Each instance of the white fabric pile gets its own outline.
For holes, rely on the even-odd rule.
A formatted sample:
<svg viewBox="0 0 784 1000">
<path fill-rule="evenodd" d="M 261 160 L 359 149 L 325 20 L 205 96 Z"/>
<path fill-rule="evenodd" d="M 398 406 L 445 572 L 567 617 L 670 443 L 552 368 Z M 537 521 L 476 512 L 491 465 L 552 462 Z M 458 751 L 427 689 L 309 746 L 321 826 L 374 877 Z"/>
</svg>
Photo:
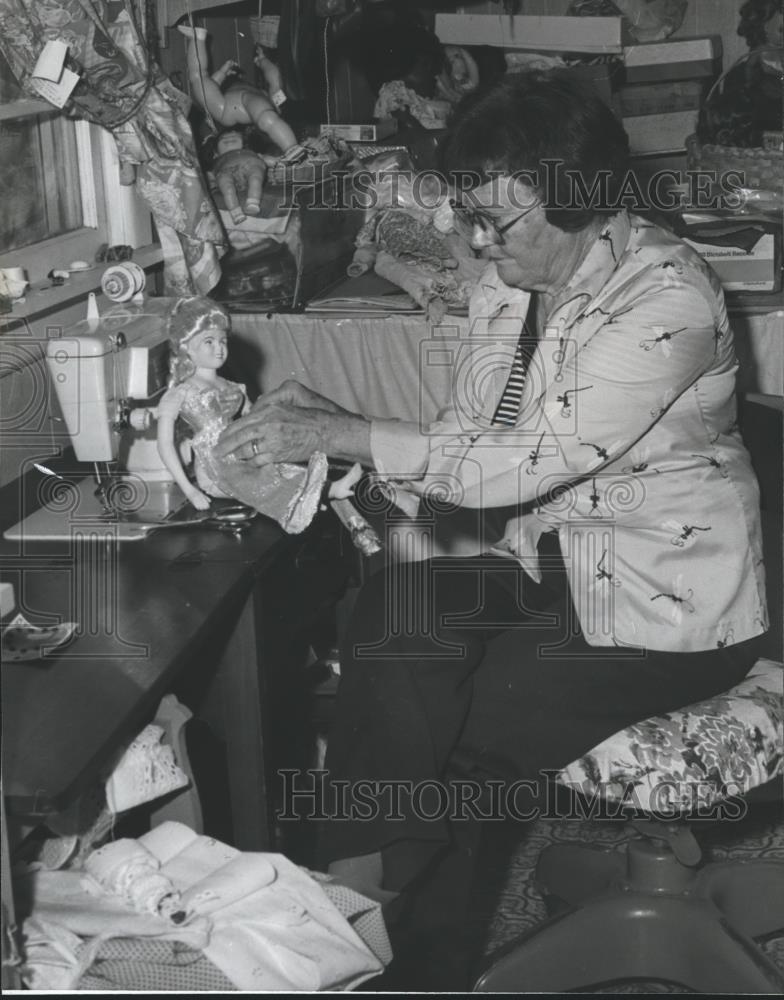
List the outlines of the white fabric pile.
<svg viewBox="0 0 784 1000">
<path fill-rule="evenodd" d="M 239 991 L 312 991 L 353 988 L 382 971 L 389 954 L 378 956 L 363 941 L 314 879 L 280 854 L 243 853 L 216 840 L 198 835 L 182 824 L 167 821 L 136 841 L 116 841 L 87 859 L 84 871 L 36 872 L 29 874 L 32 915 L 25 923 L 27 986 L 33 990 L 75 989 L 105 941 L 114 938 L 141 938 L 174 941 L 200 951 Z M 170 885 L 177 908 L 147 905 L 163 884 Z M 154 892 L 134 892 L 131 867 Z M 76 937 L 88 946 L 75 953 L 63 945 Z"/>
</svg>

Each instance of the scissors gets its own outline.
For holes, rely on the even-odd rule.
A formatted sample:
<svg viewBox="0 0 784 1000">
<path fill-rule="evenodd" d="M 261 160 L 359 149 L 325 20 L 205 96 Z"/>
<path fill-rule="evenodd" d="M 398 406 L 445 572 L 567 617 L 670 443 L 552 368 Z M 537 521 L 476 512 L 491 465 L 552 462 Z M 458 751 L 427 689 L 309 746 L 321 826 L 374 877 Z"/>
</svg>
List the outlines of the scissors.
<svg viewBox="0 0 784 1000">
<path fill-rule="evenodd" d="M 259 514 L 256 510 L 241 503 L 229 503 L 202 511 L 194 511 L 190 514 L 182 518 L 152 519 L 139 520 L 135 525 L 140 533 L 145 533 L 149 531 L 202 525 L 206 527 L 211 527 L 239 536 Z"/>
</svg>

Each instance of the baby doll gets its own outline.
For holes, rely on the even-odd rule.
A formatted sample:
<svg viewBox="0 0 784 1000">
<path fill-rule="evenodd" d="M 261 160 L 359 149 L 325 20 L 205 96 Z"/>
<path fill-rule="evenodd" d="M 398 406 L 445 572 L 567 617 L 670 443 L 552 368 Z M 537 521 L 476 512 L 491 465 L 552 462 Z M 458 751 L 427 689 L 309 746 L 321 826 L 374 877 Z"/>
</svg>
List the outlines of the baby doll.
<svg viewBox="0 0 784 1000">
<path fill-rule="evenodd" d="M 178 30 L 188 39 L 187 50 L 187 64 L 192 97 L 219 124 L 229 127 L 240 125 L 253 125 L 269 137 L 282 152 L 284 161 L 294 163 L 306 155 L 288 124 L 279 116 L 271 99 L 261 91 L 247 84 L 239 82 L 232 83 L 224 90 L 223 85 L 228 77 L 238 71 L 238 64 L 228 60 L 220 69 L 210 76 L 207 72 L 208 63 L 206 45 L 207 31 L 203 28 L 178 25 Z"/>
<path fill-rule="evenodd" d="M 262 157 L 244 146 L 244 137 L 239 130 L 229 129 L 219 134 L 215 146 L 216 156 L 212 168 L 216 184 L 223 198 L 226 209 L 235 223 L 240 224 L 248 214 L 254 216 L 259 214 L 262 189 L 266 171 L 266 165 Z M 240 207 L 239 196 L 245 192 L 244 207 Z"/>
<path fill-rule="evenodd" d="M 236 417 L 249 408 L 245 386 L 221 378 L 217 373 L 227 359 L 227 336 L 230 324 L 228 314 L 221 306 L 202 296 L 179 299 L 169 316 L 168 329 L 172 353 L 169 386 L 158 407 L 158 448 L 162 461 L 195 509 L 204 510 L 210 506 L 210 497 L 232 497 L 278 521 L 288 533 L 299 533 L 309 525 L 318 508 L 327 474 L 327 458 L 322 452 L 315 453 L 306 467 L 285 463 L 257 467 L 231 455 L 219 459 L 214 453 L 214 447 L 222 430 Z M 175 443 L 175 425 L 179 416 L 195 431 L 191 443 L 197 486 L 193 485 L 186 474 Z"/>
</svg>

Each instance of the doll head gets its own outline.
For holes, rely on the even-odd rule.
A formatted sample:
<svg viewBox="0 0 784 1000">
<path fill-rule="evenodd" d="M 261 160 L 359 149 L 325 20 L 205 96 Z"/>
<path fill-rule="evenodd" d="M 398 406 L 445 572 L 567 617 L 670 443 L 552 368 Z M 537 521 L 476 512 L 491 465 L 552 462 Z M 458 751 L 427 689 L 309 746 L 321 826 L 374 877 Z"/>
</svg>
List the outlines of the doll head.
<svg viewBox="0 0 784 1000">
<path fill-rule="evenodd" d="M 215 142 L 215 153 L 218 156 L 245 148 L 245 137 L 241 131 L 236 129 L 227 129 L 219 134 Z"/>
<path fill-rule="evenodd" d="M 249 148 L 250 130 L 241 126 L 236 126 L 216 132 L 210 130 L 201 141 L 200 158 L 204 170 L 211 170 L 217 158 L 223 154 L 235 150 Z"/>
<path fill-rule="evenodd" d="M 170 344 L 169 385 L 174 386 L 188 379 L 194 372 L 196 368 L 189 353 L 188 346 L 193 337 L 207 330 L 216 329 L 222 331 L 228 331 L 230 327 L 229 315 L 223 307 L 206 297 L 193 296 L 178 299 L 173 308 L 168 320 L 167 329 Z"/>
</svg>

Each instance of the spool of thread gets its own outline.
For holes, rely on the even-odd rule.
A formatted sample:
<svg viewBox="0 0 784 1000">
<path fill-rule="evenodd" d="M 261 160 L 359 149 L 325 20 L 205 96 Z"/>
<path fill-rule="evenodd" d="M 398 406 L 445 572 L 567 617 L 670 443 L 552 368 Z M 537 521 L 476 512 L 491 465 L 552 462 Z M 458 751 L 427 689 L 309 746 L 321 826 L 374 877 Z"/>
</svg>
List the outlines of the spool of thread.
<svg viewBox="0 0 784 1000">
<path fill-rule="evenodd" d="M 101 283 L 102 291 L 111 301 L 118 302 L 128 301 L 141 293 L 146 283 L 146 277 L 143 269 L 137 264 L 133 262 L 123 262 L 107 268 L 102 275 Z"/>
</svg>

